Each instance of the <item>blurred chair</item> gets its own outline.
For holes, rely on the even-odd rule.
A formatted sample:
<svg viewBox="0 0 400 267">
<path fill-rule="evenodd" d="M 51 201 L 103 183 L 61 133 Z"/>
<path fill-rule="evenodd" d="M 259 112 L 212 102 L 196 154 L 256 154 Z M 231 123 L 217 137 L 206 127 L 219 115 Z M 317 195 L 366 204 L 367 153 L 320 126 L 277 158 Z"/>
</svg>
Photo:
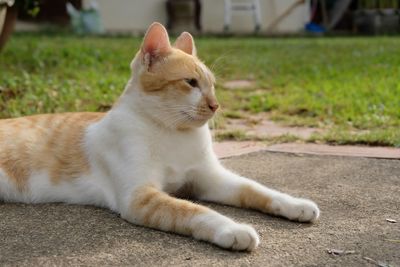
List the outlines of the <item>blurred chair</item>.
<svg viewBox="0 0 400 267">
<path fill-rule="evenodd" d="M 225 4 L 224 9 L 225 9 L 224 16 L 224 31 L 226 32 L 230 30 L 232 18 L 232 13 L 235 12 L 247 12 L 253 16 L 255 25 L 254 29 L 256 33 L 257 32 L 261 29 L 261 18 L 260 5 L 259 0 L 225 0 Z"/>
<path fill-rule="evenodd" d="M 200 0 L 166 0 L 167 18 L 167 26 L 168 30 L 171 30 L 177 22 L 179 20 L 183 18 L 194 20 L 194 24 L 197 30 L 201 31 L 202 29 L 200 21 L 201 11 L 201 5 Z M 195 6 L 192 10 L 191 5 Z M 194 17 L 193 15 L 194 12 Z"/>
</svg>

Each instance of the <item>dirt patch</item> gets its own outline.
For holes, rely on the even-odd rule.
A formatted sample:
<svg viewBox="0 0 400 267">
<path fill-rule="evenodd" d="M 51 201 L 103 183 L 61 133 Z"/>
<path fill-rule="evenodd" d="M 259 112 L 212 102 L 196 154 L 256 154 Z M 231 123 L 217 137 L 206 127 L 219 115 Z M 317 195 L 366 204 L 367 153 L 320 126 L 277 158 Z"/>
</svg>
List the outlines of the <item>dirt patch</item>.
<svg viewBox="0 0 400 267">
<path fill-rule="evenodd" d="M 214 143 L 214 150 L 216 154 L 217 154 L 219 158 L 223 158 L 245 154 L 261 150 L 266 149 L 267 146 L 263 143 L 262 142 L 250 141 L 237 142 L 235 141 L 225 141 L 223 142 L 218 142 Z"/>
<path fill-rule="evenodd" d="M 335 146 L 323 144 L 301 143 L 288 143 L 267 145 L 267 143 L 258 141 L 243 141 L 241 142 L 233 141 L 214 142 L 214 150 L 219 158 L 224 158 L 241 155 L 262 150 L 274 152 L 281 152 L 297 154 L 325 155 L 372 158 L 391 159 L 400 159 L 400 149 L 397 148 L 385 147 L 349 146 Z"/>
<path fill-rule="evenodd" d="M 277 144 L 269 146 L 266 150 L 271 151 L 304 154 L 326 155 L 347 156 L 360 157 L 377 158 L 396 159 L 400 159 L 400 149 L 396 148 L 388 147 L 378 147 L 356 146 L 334 146 L 322 144 L 312 144 L 290 143 L 284 144 Z M 259 146 L 260 150 L 264 147 Z"/>
<path fill-rule="evenodd" d="M 303 127 L 293 127 L 283 126 L 269 119 L 269 113 L 263 113 L 254 114 L 244 113 L 240 113 L 240 117 L 232 118 L 225 118 L 223 126 L 214 130 L 214 138 L 217 141 L 214 146 L 215 151 L 220 158 L 242 155 L 248 153 L 262 150 L 300 154 L 329 155 L 376 158 L 393 159 L 400 159 L 400 149 L 391 147 L 377 146 L 335 145 L 308 143 L 304 143 L 315 134 L 324 134 L 324 130 L 319 128 Z"/>
<path fill-rule="evenodd" d="M 259 113 L 257 114 L 245 114 L 243 117 L 245 118 L 227 118 L 224 125 L 223 129 L 217 129 L 216 132 L 217 135 L 226 132 L 239 131 L 243 132 L 246 136 L 250 136 L 256 139 L 261 139 L 277 137 L 285 135 L 290 135 L 296 137 L 300 139 L 306 139 L 310 138 L 314 134 L 319 133 L 323 133 L 323 130 L 318 128 L 302 127 L 291 127 L 283 126 L 269 119 L 269 115 L 266 113 Z"/>
<path fill-rule="evenodd" d="M 247 80 L 232 80 L 224 83 L 223 86 L 224 87 L 228 89 L 244 89 L 253 88 L 255 84 L 253 81 Z"/>
</svg>

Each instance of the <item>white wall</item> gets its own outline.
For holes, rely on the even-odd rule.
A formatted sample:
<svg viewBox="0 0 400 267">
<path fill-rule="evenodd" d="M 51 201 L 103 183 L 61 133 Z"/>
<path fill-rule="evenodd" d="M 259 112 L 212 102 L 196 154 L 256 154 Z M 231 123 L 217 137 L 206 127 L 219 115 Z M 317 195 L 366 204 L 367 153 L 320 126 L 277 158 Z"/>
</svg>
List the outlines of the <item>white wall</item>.
<svg viewBox="0 0 400 267">
<path fill-rule="evenodd" d="M 165 24 L 166 20 L 165 0 L 97 0 L 99 5 L 104 27 L 107 32 L 126 32 L 138 34 L 144 32 L 148 26 L 154 21 L 158 21 Z M 202 24 L 204 32 L 217 33 L 221 33 L 223 29 L 224 0 L 202 0 Z M 268 25 L 296 0 L 260 0 L 261 6 L 262 27 L 261 32 L 265 32 Z M 298 32 L 303 30 L 308 11 L 304 4 L 294 10 L 291 14 L 277 25 L 275 32 L 286 33 Z M 240 33 L 252 32 L 254 28 L 254 24 L 253 19 L 250 13 L 242 12 L 233 16 L 231 30 Z M 85 5 L 91 0 L 83 0 Z"/>
<path fill-rule="evenodd" d="M 138 34 L 144 32 L 151 23 L 155 21 L 165 24 L 166 22 L 166 17 L 165 2 L 162 0 L 97 0 L 100 9 L 100 13 L 104 28 L 108 32 L 121 32 Z M 91 0 L 83 0 L 84 6 L 88 4 Z"/>
<path fill-rule="evenodd" d="M 202 24 L 205 32 L 222 32 L 224 21 L 224 0 L 203 0 L 203 11 Z M 261 32 L 265 32 L 272 21 L 285 11 L 296 0 L 260 0 L 260 4 L 262 24 Z M 304 4 L 298 7 L 277 25 L 275 32 L 288 33 L 297 32 L 303 30 L 308 10 Z M 232 17 L 231 32 L 252 32 L 254 29 L 254 22 L 251 11 L 241 11 L 239 12 L 234 12 Z"/>
</svg>

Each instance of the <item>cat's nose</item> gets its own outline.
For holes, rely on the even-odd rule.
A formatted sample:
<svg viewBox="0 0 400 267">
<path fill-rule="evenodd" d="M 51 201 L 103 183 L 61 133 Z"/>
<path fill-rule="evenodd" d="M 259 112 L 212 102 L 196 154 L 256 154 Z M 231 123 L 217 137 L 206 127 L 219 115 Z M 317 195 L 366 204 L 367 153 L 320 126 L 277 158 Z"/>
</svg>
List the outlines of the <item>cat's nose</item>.
<svg viewBox="0 0 400 267">
<path fill-rule="evenodd" d="M 209 103 L 208 106 L 209 107 L 211 111 L 215 112 L 219 107 L 219 104 L 215 102 L 211 102 L 213 103 Z"/>
</svg>

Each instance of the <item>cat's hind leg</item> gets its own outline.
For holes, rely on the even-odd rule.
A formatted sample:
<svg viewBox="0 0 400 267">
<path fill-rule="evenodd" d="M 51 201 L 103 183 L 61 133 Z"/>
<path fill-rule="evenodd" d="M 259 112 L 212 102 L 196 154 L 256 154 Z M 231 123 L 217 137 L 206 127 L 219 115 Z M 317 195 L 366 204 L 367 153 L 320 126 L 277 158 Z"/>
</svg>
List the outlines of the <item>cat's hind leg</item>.
<svg viewBox="0 0 400 267">
<path fill-rule="evenodd" d="M 0 201 L 11 201 L 9 202 L 21 201 L 25 198 L 23 198 L 24 192 L 24 187 L 22 183 L 18 188 L 18 184 L 17 184 L 12 180 L 7 175 L 0 166 Z"/>
<path fill-rule="evenodd" d="M 197 197 L 202 200 L 225 204 L 239 207 L 255 209 L 270 214 L 280 216 L 293 220 L 303 222 L 312 222 L 318 219 L 320 211 L 318 207 L 313 201 L 306 199 L 298 198 L 276 191 L 249 179 L 235 174 L 228 170 L 218 163 L 204 167 L 197 174 L 196 180 L 194 179 L 197 190 L 199 192 Z"/>
<path fill-rule="evenodd" d="M 236 250 L 253 250 L 259 244 L 259 238 L 255 230 L 250 226 L 237 223 L 230 219 L 206 207 L 184 200 L 175 198 L 161 191 L 152 185 L 138 187 L 133 193 L 130 206 L 120 215 L 125 219 L 133 223 L 140 225 L 165 231 L 173 232 L 184 235 L 188 235 L 200 240 L 208 241 L 224 248 Z"/>
</svg>

